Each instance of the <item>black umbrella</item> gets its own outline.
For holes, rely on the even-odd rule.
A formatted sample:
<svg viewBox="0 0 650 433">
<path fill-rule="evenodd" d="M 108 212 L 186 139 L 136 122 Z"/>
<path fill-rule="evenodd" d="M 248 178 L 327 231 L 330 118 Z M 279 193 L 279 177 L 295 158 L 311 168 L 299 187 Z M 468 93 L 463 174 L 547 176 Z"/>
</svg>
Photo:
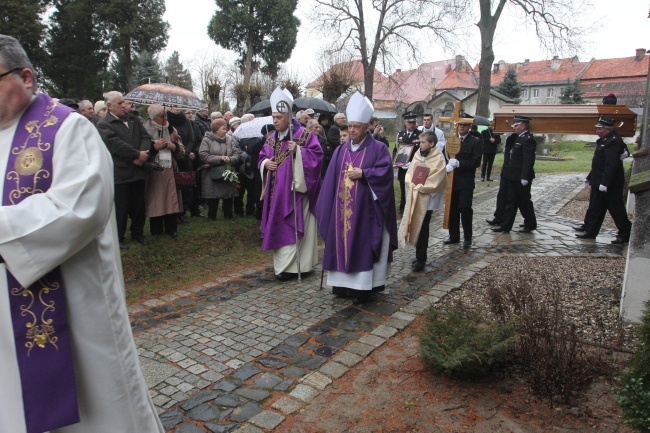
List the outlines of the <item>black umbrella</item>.
<svg viewBox="0 0 650 433">
<path fill-rule="evenodd" d="M 124 99 L 128 101 L 146 105 L 155 104 L 159 104 L 169 107 L 182 108 L 199 110 L 205 107 L 204 103 L 192 92 L 184 88 L 166 83 L 149 83 L 137 87 L 125 95 Z"/>
<path fill-rule="evenodd" d="M 250 108 L 247 112 L 256 115 L 264 115 L 266 116 L 271 114 L 270 100 L 267 99 L 257 103 Z"/>
<path fill-rule="evenodd" d="M 336 114 L 338 111 L 334 105 L 322 99 L 310 97 L 302 97 L 294 100 L 293 106 L 294 110 L 305 110 L 310 108 L 319 113 L 332 114 Z"/>
<path fill-rule="evenodd" d="M 474 123 L 475 125 L 490 126 L 491 124 L 491 122 L 486 118 L 482 116 L 476 115 L 474 118 Z"/>
</svg>

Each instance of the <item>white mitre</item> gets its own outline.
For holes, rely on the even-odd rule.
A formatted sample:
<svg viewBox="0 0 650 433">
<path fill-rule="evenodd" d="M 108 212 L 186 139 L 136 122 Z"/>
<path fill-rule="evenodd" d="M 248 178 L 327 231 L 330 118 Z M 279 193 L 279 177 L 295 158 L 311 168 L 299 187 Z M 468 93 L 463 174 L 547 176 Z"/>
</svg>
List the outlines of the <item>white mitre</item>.
<svg viewBox="0 0 650 433">
<path fill-rule="evenodd" d="M 374 112 L 373 106 L 370 100 L 357 91 L 353 94 L 348 103 L 346 110 L 346 117 L 348 122 L 354 122 L 369 123 L 370 120 Z"/>
<path fill-rule="evenodd" d="M 293 98 L 290 92 L 286 89 L 281 89 L 278 86 L 273 92 L 270 97 L 270 104 L 272 112 L 277 112 L 285 114 L 291 116 L 292 112 L 293 102 Z"/>
</svg>

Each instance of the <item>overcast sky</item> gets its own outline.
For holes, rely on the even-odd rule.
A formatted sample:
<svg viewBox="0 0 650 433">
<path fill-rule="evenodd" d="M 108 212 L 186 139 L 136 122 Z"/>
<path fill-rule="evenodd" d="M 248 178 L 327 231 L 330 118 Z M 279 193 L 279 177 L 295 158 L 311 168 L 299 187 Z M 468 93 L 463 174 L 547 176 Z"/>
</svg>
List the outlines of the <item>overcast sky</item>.
<svg viewBox="0 0 650 433">
<path fill-rule="evenodd" d="M 577 54 L 581 62 L 593 58 L 597 59 L 633 56 L 637 48 L 650 49 L 650 20 L 648 16 L 650 0 L 592 0 L 594 7 L 579 17 L 575 17 L 572 22 L 580 20 L 595 24 L 596 30 L 587 37 L 584 50 Z M 207 36 L 207 26 L 216 8 L 214 0 L 166 0 L 166 12 L 163 18 L 171 25 L 167 47 L 161 54 L 161 59 L 166 59 L 174 51 L 178 51 L 185 65 L 203 53 L 218 52 L 232 61 L 236 56 L 228 54 Z M 540 60 L 550 58 L 554 54 L 542 52 L 532 25 L 523 25 L 520 19 L 512 19 L 507 9 L 499 22 L 494 47 L 496 61 L 517 62 L 525 59 Z M 304 12 L 313 6 L 312 0 L 300 0 L 297 15 L 302 24 L 299 30 L 297 45 L 286 68 L 306 84 L 314 78 L 318 70 L 315 55 L 332 40 L 317 33 L 310 33 L 310 26 Z M 457 54 L 463 54 L 474 66 L 480 58 L 479 30 L 471 25 L 468 32 L 469 37 L 465 52 L 445 52 L 432 43 L 425 48 L 419 63 L 452 58 Z M 415 68 L 415 64 L 405 64 L 402 69 Z"/>
</svg>

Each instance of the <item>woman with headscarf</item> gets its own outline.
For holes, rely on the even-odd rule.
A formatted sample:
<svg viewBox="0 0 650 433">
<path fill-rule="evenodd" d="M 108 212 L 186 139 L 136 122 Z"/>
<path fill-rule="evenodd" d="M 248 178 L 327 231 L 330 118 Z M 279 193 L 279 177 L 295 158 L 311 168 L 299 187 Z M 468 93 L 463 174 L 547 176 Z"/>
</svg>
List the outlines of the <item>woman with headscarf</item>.
<svg viewBox="0 0 650 433">
<path fill-rule="evenodd" d="M 90 120 L 94 123 L 92 124 L 97 124 L 98 121 L 105 116 L 107 112 L 107 108 L 106 103 L 102 100 L 100 100 L 95 102 L 94 107 L 94 112 Z"/>
<path fill-rule="evenodd" d="M 182 211 L 182 201 L 179 192 L 176 187 L 174 173 L 178 171 L 177 160 L 182 158 L 185 153 L 185 149 L 178 135 L 168 122 L 166 116 L 166 112 L 163 106 L 158 104 L 153 104 L 147 109 L 148 117 L 143 124 L 145 129 L 154 141 L 153 147 L 157 153 L 155 160 L 164 169 L 160 171 L 150 171 L 145 196 L 146 214 L 150 219 L 150 226 L 151 234 L 155 236 L 163 233 L 163 231 L 173 237 L 177 237 L 177 214 Z"/>
<path fill-rule="evenodd" d="M 199 149 L 199 158 L 203 164 L 202 177 L 202 192 L 208 206 L 208 218 L 216 221 L 219 199 L 223 200 L 223 212 L 226 219 L 233 219 L 233 198 L 237 193 L 235 183 L 222 180 L 213 180 L 211 173 L 214 167 L 229 165 L 234 168 L 240 161 L 240 150 L 233 138 L 228 132 L 228 127 L 224 119 L 218 118 L 211 122 L 211 131 L 206 133 Z"/>
</svg>

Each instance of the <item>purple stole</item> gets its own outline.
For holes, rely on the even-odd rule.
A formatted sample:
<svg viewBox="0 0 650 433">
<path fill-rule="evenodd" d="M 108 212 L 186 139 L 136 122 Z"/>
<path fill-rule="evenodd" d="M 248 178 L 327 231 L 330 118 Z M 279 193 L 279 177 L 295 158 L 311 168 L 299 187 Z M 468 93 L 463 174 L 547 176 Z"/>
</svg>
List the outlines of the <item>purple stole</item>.
<svg viewBox="0 0 650 433">
<path fill-rule="evenodd" d="M 354 211 L 354 205 L 356 201 L 356 194 L 359 182 L 358 180 L 352 180 L 347 177 L 347 169 L 361 168 L 368 146 L 366 146 L 354 152 L 351 151 L 350 142 L 344 144 L 344 153 L 339 171 L 335 209 L 336 231 L 336 254 L 337 260 L 336 269 L 343 272 L 347 272 L 350 259 L 351 248 L 354 234 L 352 229 L 355 216 Z"/>
<path fill-rule="evenodd" d="M 58 266 L 28 288 L 23 288 L 10 272 L 6 270 L 15 343 L 15 347 L 20 374 L 25 420 L 27 433 L 40 433 L 80 422 L 67 319 L 63 280 Z M 73 111 L 69 108 L 55 103 L 46 94 L 39 94 L 32 102 L 20 119 L 14 136 L 6 169 L 2 206 L 14 206 L 34 194 L 44 193 L 50 188 L 52 180 L 52 165 L 54 140 L 63 120 Z"/>
</svg>

